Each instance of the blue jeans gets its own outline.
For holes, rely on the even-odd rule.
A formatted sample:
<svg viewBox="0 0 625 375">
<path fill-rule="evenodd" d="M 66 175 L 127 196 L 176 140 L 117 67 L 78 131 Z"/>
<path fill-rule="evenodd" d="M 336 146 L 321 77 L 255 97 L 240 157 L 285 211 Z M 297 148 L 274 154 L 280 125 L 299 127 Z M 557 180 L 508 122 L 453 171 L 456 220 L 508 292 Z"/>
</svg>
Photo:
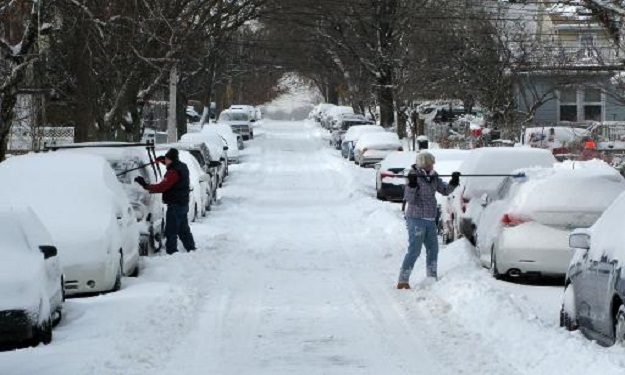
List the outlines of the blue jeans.
<svg viewBox="0 0 625 375">
<path fill-rule="evenodd" d="M 425 245 L 426 251 L 426 271 L 428 277 L 437 277 L 438 243 L 438 229 L 435 221 L 416 218 L 406 218 L 406 223 L 409 236 L 409 242 L 407 254 L 406 254 L 400 271 L 399 282 L 408 283 L 413 269 L 414 265 L 421 253 L 422 246 Z"/>
<path fill-rule="evenodd" d="M 165 235 L 166 239 L 166 250 L 169 255 L 177 252 L 177 241 L 179 237 L 187 251 L 195 250 L 195 244 L 193 236 L 190 229 L 187 216 L 189 209 L 188 205 L 173 205 L 168 205 L 166 215 Z"/>
</svg>

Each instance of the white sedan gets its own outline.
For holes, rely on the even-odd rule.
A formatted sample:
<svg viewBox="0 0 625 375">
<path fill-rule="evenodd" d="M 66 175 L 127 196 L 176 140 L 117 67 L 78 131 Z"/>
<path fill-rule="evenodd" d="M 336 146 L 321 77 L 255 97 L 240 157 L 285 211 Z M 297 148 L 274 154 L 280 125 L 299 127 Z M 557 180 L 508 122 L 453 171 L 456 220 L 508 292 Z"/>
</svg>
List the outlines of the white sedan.
<svg viewBox="0 0 625 375">
<path fill-rule="evenodd" d="M 504 180 L 495 194 L 482 197 L 481 201 L 485 208 L 477 228 L 476 249 L 480 261 L 483 266 L 489 268 L 496 278 L 502 275 L 517 277 L 523 274 L 551 275 L 558 276 L 565 275 L 574 251 L 569 246 L 569 234 L 572 228 L 589 228 L 625 189 L 625 180 L 617 171 L 584 169 L 569 170 L 546 168 L 528 171 L 526 178 L 515 178 L 509 177 Z"/>
<path fill-rule="evenodd" d="M 106 159 L 97 156 L 78 153 L 60 153 L 29 155 L 14 157 L 0 164 L 0 207 L 30 206 L 37 214 L 50 233 L 58 249 L 65 278 L 66 295 L 114 291 L 121 288 L 123 275 L 136 275 L 138 271 L 139 249 L 139 232 L 134 211 L 124 191 Z"/>
<path fill-rule="evenodd" d="M 18 210 L 8 209 L 5 205 L 0 213 L 0 255 L 2 259 L 0 265 L 0 344 L 28 343 L 37 344 L 41 342 L 47 345 L 52 339 L 52 326 L 61 320 L 62 306 L 64 300 L 63 277 L 56 247 L 48 232 L 36 215 L 29 209 Z"/>
</svg>

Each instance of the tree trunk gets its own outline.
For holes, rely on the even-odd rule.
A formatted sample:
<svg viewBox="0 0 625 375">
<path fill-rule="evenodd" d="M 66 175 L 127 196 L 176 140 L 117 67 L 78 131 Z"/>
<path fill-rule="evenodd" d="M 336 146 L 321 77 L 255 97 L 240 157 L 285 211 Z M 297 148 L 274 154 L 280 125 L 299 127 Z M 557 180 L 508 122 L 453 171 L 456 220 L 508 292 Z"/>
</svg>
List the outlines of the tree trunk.
<svg viewBox="0 0 625 375">
<path fill-rule="evenodd" d="M 378 80 L 379 85 L 378 94 L 378 98 L 380 105 L 380 122 L 383 127 L 388 128 L 392 126 L 394 122 L 394 91 L 392 85 L 392 77 L 384 75 Z"/>
<path fill-rule="evenodd" d="M 0 162 L 5 160 L 7 151 L 7 145 L 11 127 L 15 113 L 14 111 L 17 100 L 17 89 L 13 86 L 7 88 L 1 97 L 0 104 Z"/>
</svg>

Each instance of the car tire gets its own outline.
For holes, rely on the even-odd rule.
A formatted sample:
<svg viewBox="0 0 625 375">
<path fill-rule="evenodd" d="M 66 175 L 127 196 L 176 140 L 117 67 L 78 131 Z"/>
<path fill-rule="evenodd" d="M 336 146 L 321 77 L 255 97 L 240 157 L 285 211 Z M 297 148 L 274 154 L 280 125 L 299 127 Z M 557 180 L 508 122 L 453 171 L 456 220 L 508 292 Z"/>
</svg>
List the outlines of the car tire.
<svg viewBox="0 0 625 375">
<path fill-rule="evenodd" d="M 32 345 L 36 346 L 40 343 L 47 345 L 51 343 L 53 336 L 53 331 L 52 333 L 53 327 L 52 320 L 49 316 L 44 322 L 33 327 L 33 340 Z"/>
<path fill-rule="evenodd" d="M 614 318 L 614 345 L 621 345 L 625 344 L 625 305 L 621 304 L 618 309 Z"/>
<path fill-rule="evenodd" d="M 566 311 L 571 311 L 571 308 L 575 309 L 575 306 L 568 306 L 567 303 L 574 302 L 574 290 L 572 284 L 569 283 L 565 288 L 563 302 L 560 313 L 560 327 L 564 328 L 568 331 L 574 331 L 578 329 L 578 325 L 576 316 L 572 316 Z"/>
<path fill-rule="evenodd" d="M 147 235 L 142 235 L 140 236 L 139 245 L 139 255 L 142 256 L 148 256 L 150 252 L 150 248 L 152 247 L 151 243 L 153 242 L 153 236 L 154 236 L 152 227 L 150 227 L 149 232 L 151 232 Z"/>
<path fill-rule="evenodd" d="M 120 290 L 122 285 L 123 265 L 123 254 L 120 250 L 120 260 L 118 270 L 116 275 L 115 282 L 113 286 L 112 291 L 115 292 Z"/>
<path fill-rule="evenodd" d="M 502 276 L 499 272 L 497 266 L 496 253 L 494 245 L 491 249 L 490 274 L 497 280 L 501 280 Z"/>
</svg>

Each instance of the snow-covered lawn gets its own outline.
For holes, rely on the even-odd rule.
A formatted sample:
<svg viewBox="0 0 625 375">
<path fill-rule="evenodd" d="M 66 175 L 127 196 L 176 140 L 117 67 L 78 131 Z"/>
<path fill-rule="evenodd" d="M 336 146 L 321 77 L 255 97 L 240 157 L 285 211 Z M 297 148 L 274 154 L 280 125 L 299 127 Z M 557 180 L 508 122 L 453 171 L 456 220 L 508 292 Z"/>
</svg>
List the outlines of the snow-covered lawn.
<svg viewBox="0 0 625 375">
<path fill-rule="evenodd" d="M 50 345 L 0 354 L 0 374 L 21 375 L 134 375 L 179 375 L 388 374 L 623 374 L 625 370 L 625 347 L 605 349 L 584 339 L 579 333 L 567 333 L 557 325 L 562 289 L 558 287 L 512 284 L 495 280 L 477 264 L 471 246 L 461 240 L 441 250 L 439 283 L 425 289 L 417 287 L 425 275 L 423 258 L 414 274 L 412 292 L 393 289 L 407 240 L 399 205 L 375 200 L 375 171 L 349 164 L 327 145 L 327 133 L 310 123 L 266 122 L 242 154 L 243 164 L 231 166 L 231 176 L 219 195 L 220 202 L 206 218 L 192 226 L 199 252 L 144 259 L 140 278 L 127 280 L 121 293 L 67 301 L 65 318 Z"/>
</svg>

